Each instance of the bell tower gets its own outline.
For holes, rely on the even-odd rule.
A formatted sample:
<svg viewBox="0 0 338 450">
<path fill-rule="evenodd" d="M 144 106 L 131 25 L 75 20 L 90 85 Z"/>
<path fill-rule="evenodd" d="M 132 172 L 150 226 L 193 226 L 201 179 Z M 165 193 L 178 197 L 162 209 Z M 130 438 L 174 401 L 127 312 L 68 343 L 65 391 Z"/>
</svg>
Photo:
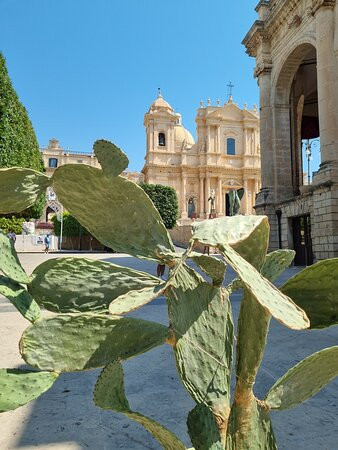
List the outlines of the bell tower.
<svg viewBox="0 0 338 450">
<path fill-rule="evenodd" d="M 162 160 L 160 161 L 165 164 L 169 161 L 164 160 L 170 156 L 167 154 L 175 151 L 175 137 L 174 128 L 180 119 L 179 115 L 175 113 L 173 109 L 163 98 L 159 88 L 157 98 L 151 105 L 144 117 L 144 125 L 146 129 L 146 164 L 153 164 L 157 161 Z"/>
</svg>

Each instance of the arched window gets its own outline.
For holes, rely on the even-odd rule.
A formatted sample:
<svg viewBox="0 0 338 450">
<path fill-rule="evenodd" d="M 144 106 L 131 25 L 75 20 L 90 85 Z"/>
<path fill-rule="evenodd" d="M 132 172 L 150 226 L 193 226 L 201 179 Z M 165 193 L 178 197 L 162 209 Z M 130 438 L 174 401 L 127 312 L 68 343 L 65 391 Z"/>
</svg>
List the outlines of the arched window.
<svg viewBox="0 0 338 450">
<path fill-rule="evenodd" d="M 236 146 L 235 139 L 231 138 L 228 138 L 227 141 L 227 155 L 235 155 Z"/>
<path fill-rule="evenodd" d="M 160 134 L 159 132 L 158 139 L 158 145 L 161 146 L 165 146 L 166 144 L 166 142 L 165 133 L 161 132 Z"/>
</svg>

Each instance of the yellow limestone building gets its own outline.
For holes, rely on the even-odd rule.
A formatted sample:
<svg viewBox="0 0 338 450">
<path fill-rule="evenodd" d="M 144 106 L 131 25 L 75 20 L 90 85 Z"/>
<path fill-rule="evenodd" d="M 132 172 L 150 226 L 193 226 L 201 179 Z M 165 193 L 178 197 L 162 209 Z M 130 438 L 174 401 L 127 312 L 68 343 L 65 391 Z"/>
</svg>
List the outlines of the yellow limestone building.
<svg viewBox="0 0 338 450">
<path fill-rule="evenodd" d="M 147 183 L 171 186 L 176 190 L 179 201 L 179 212 L 181 221 L 208 218 L 211 211 L 211 202 L 210 197 L 214 197 L 214 206 L 217 217 L 229 215 L 228 191 L 244 188 L 245 192 L 241 205 L 240 214 L 254 214 L 255 195 L 260 191 L 260 174 L 261 168 L 260 159 L 259 114 L 256 106 L 250 111 L 246 106 L 242 110 L 231 98 L 222 107 L 219 99 L 216 106 L 212 106 L 209 99 L 205 107 L 201 101 L 196 118 L 197 143 L 188 130 L 183 127 L 181 117 L 159 94 L 158 98 L 153 102 L 144 117 L 144 125 L 146 129 L 146 148 L 145 165 L 142 171 Z"/>
</svg>

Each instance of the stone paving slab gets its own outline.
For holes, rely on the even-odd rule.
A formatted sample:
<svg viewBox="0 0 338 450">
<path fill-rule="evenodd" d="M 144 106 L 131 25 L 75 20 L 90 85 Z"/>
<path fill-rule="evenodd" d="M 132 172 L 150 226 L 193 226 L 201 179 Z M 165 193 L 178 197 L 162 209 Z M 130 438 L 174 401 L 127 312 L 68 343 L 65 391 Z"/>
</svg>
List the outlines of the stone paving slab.
<svg viewBox="0 0 338 450">
<path fill-rule="evenodd" d="M 162 447 L 141 427 L 118 414 L 96 408 L 92 401 L 92 392 L 99 370 L 79 373 L 62 374 L 51 389 L 35 401 L 14 411 L 0 414 L 0 449 L 39 449 L 74 450 L 81 449 L 104 450 L 125 449 L 156 450 Z M 177 374 L 172 352 L 170 346 L 162 346 L 124 363 L 126 378 L 126 390 L 132 408 L 157 420 L 174 431 L 189 448 L 190 445 L 185 423 L 188 412 L 194 407 L 194 403 L 181 384 Z M 338 381 L 335 380 L 311 400 L 292 410 L 273 414 L 273 422 L 280 450 L 300 449 L 315 450 L 331 450 L 337 448 L 338 425 L 337 417 L 338 407 L 337 391 Z M 308 354 L 338 343 L 338 327 L 317 331 L 291 331 L 272 320 L 266 354 L 255 387 L 256 394 L 261 398 L 278 377 Z M 27 323 L 5 298 L 0 297 L 0 367 L 25 367 L 18 351 L 18 341 Z M 148 261 L 141 261 L 126 255 L 104 254 L 76 254 L 70 255 L 105 260 L 155 274 L 157 265 Z M 165 300 L 160 298 L 130 315 L 159 322 L 167 324 L 167 317 Z M 60 256 L 56 254 L 21 254 L 20 258 L 28 273 L 46 259 Z M 231 298 L 236 321 L 238 316 L 241 295 L 235 293 Z M 282 282 L 297 272 L 299 268 L 289 268 L 278 282 Z M 230 269 L 226 278 L 230 279 L 235 275 Z"/>
</svg>

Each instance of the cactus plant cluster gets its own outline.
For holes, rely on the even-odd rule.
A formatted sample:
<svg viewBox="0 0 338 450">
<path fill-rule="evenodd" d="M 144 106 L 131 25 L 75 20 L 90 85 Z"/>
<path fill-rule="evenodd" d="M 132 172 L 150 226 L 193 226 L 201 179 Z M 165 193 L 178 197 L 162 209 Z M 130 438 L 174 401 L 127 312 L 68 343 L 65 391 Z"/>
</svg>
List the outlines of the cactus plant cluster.
<svg viewBox="0 0 338 450">
<path fill-rule="evenodd" d="M 0 369 L 0 412 L 12 410 L 36 398 L 51 386 L 60 373 L 103 368 L 94 390 L 94 402 L 98 407 L 119 412 L 145 427 L 165 449 L 186 449 L 184 445 L 174 433 L 153 420 L 131 410 L 124 391 L 123 361 L 164 344 L 171 346 L 175 356 L 178 374 L 196 405 L 187 417 L 187 425 L 192 444 L 196 450 L 215 449 L 277 449 L 269 411 L 291 408 L 310 398 L 338 374 L 338 346 L 324 349 L 308 357 L 292 368 L 273 385 L 264 399 L 256 399 L 253 388 L 263 356 L 271 317 L 292 329 L 322 328 L 338 324 L 338 259 L 325 260 L 303 270 L 278 289 L 271 283 L 292 263 L 294 251 L 281 250 L 268 254 L 269 224 L 265 216 L 241 216 L 227 217 L 195 223 L 190 243 L 184 254 L 177 253 L 157 211 L 148 197 L 140 187 L 119 175 L 129 163 L 126 155 L 113 144 L 106 141 L 96 141 L 94 148 L 103 170 L 83 165 L 59 166 L 51 178 L 29 169 L 0 169 L 0 192 L 7 192 L 0 199 L 0 213 L 18 212 L 30 206 L 47 186 L 52 186 L 64 207 L 101 242 L 107 246 L 140 258 L 151 260 L 169 266 L 169 277 L 165 281 L 145 273 L 109 263 L 81 258 L 61 258 L 44 262 L 29 276 L 24 271 L 7 236 L 0 235 L 0 290 L 31 324 L 24 332 L 20 341 L 20 354 L 33 370 Z M 160 295 L 165 295 L 168 307 L 169 326 L 124 316 Z M 229 293 L 239 288 L 244 290 L 237 327 L 236 360 L 233 364 L 234 327 Z M 223 257 L 219 259 L 194 252 L 196 242 L 218 248 Z M 225 287 L 223 281 L 228 264 L 238 273 L 238 279 Z M 206 274 L 204 278 L 187 264 L 190 259 Z M 229 387 L 234 365 L 236 380 L 234 394 Z M 45 318 L 40 313 L 41 307 L 55 313 Z"/>
</svg>

